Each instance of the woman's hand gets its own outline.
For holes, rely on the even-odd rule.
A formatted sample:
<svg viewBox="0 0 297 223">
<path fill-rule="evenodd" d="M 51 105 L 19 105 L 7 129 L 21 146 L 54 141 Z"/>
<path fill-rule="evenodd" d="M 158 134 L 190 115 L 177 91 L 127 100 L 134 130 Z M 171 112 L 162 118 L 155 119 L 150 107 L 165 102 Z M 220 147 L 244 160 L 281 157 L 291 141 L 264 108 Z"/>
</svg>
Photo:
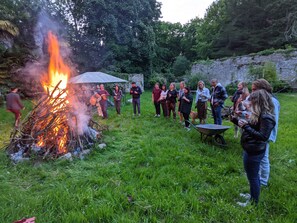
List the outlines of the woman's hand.
<svg viewBox="0 0 297 223">
<path fill-rule="evenodd" d="M 249 123 L 245 120 L 244 119 L 240 119 L 238 122 L 238 126 L 242 128 L 243 127 L 247 124 Z"/>
</svg>

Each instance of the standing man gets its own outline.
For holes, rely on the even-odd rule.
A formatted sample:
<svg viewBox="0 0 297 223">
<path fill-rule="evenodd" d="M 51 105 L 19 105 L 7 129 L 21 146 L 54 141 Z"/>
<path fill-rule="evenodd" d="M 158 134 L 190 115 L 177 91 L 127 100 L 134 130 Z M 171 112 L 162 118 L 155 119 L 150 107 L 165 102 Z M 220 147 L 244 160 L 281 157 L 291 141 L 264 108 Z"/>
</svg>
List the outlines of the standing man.
<svg viewBox="0 0 297 223">
<path fill-rule="evenodd" d="M 138 112 L 138 116 L 140 116 L 140 96 L 142 93 L 142 91 L 140 87 L 135 85 L 137 84 L 134 82 L 132 82 L 132 86 L 130 90 L 130 95 L 132 95 L 133 112 L 134 117 L 136 114 L 136 107 L 137 105 Z"/>
<path fill-rule="evenodd" d="M 103 115 L 103 119 L 107 119 L 108 118 L 107 109 L 107 104 L 108 96 L 110 95 L 105 89 L 103 84 L 100 84 L 99 89 L 97 92 L 101 97 L 101 100 L 99 102 L 100 105 L 102 110 Z"/>
<path fill-rule="evenodd" d="M 273 104 L 274 104 L 274 116 L 276 124 L 271 133 L 268 141 L 266 144 L 266 148 L 264 157 L 261 161 L 259 175 L 260 173 L 260 181 L 261 185 L 266 186 L 268 185 L 268 183 L 270 172 L 269 151 L 269 142 L 275 142 L 277 137 L 278 125 L 279 116 L 280 110 L 280 104 L 276 97 L 272 95 L 272 87 L 269 82 L 264 79 L 258 79 L 252 83 L 252 92 L 263 89 L 265 90 L 271 95 Z"/>
<path fill-rule="evenodd" d="M 211 107 L 214 120 L 214 124 L 222 125 L 221 109 L 224 107 L 224 102 L 228 97 L 228 95 L 225 88 L 219 83 L 217 79 L 212 79 L 210 83 L 211 83 L 212 88 L 211 99 Z"/>
<path fill-rule="evenodd" d="M 20 111 L 25 108 L 22 103 L 20 97 L 18 93 L 17 95 L 18 89 L 19 88 L 14 87 L 12 88 L 10 93 L 6 95 L 6 107 L 8 111 L 12 112 L 15 116 L 15 128 L 18 128 L 21 115 L 21 113 Z"/>
</svg>

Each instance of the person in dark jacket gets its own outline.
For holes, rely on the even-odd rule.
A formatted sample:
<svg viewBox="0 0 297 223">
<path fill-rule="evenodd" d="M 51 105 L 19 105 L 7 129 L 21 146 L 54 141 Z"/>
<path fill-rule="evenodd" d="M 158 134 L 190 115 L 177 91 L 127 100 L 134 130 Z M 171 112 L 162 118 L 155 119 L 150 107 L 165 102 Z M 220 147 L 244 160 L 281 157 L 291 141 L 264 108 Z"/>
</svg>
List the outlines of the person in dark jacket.
<svg viewBox="0 0 297 223">
<path fill-rule="evenodd" d="M 136 113 L 136 106 L 138 110 L 138 116 L 140 116 L 140 96 L 142 93 L 142 91 L 140 87 L 135 84 L 137 83 L 133 82 L 132 81 L 132 86 L 130 90 L 130 95 L 132 95 L 133 113 L 135 117 Z"/>
<path fill-rule="evenodd" d="M 21 117 L 21 110 L 24 109 L 24 106 L 21 101 L 19 94 L 17 94 L 18 90 L 18 88 L 14 87 L 12 88 L 10 93 L 6 95 L 6 107 L 8 111 L 12 112 L 15 116 L 15 127 L 18 128 L 20 119 Z"/>
<path fill-rule="evenodd" d="M 231 121 L 243 129 L 243 132 L 241 138 L 241 144 L 243 148 L 244 152 L 243 157 L 244 168 L 250 185 L 250 192 L 249 196 L 242 194 L 249 199 L 244 203 L 237 202 L 241 206 L 246 206 L 250 201 L 254 204 L 258 204 L 260 193 L 260 179 L 259 175 L 260 163 L 263 158 L 265 154 L 266 146 L 271 132 L 275 125 L 274 110 L 274 106 L 272 101 L 271 96 L 267 91 L 263 90 L 259 90 L 252 93 L 249 99 L 251 103 L 251 115 L 248 122 L 244 119 L 240 119 L 233 116 Z"/>
<path fill-rule="evenodd" d="M 176 101 L 178 93 L 175 88 L 175 84 L 173 83 L 171 83 L 169 87 L 169 89 L 167 93 L 166 104 L 167 104 L 168 112 L 168 116 L 170 119 L 171 112 L 172 110 L 173 115 L 173 119 L 176 119 Z"/>
<path fill-rule="evenodd" d="M 222 122 L 221 111 L 224 106 L 224 102 L 228 97 L 228 95 L 225 88 L 219 83 L 217 79 L 212 79 L 211 82 L 212 89 L 210 103 L 211 101 L 211 107 L 214 120 L 214 124 L 222 125 Z"/>
<path fill-rule="evenodd" d="M 191 110 L 193 99 L 192 94 L 191 96 L 190 89 L 187 87 L 185 87 L 184 90 L 184 94 L 181 99 L 180 110 L 180 111 L 183 115 L 185 122 L 185 127 L 188 131 L 190 130 L 189 125 L 190 125 L 189 118 L 189 117 Z"/>
</svg>

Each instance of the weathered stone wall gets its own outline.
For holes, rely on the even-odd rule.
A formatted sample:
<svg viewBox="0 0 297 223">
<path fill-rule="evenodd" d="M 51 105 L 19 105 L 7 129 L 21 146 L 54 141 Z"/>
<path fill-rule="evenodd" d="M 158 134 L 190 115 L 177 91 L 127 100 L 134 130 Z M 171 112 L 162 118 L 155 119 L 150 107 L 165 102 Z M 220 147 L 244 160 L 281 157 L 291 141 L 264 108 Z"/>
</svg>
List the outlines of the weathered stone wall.
<svg viewBox="0 0 297 223">
<path fill-rule="evenodd" d="M 143 92 L 144 90 L 144 78 L 143 74 L 129 74 L 128 77 L 128 82 L 125 86 L 125 92 L 129 92 L 131 87 L 131 83 L 134 82 L 136 82 L 136 85 L 140 87 Z"/>
<path fill-rule="evenodd" d="M 242 81 L 250 80 L 249 73 L 249 66 L 257 66 L 264 65 L 265 62 L 273 62 L 276 66 L 276 68 L 279 79 L 288 81 L 292 86 L 296 85 L 297 59 L 297 51 L 293 51 L 291 52 L 284 52 L 274 53 L 270 55 L 265 56 L 257 55 L 251 55 L 235 57 L 224 59 L 212 60 L 206 61 L 202 61 L 192 66 L 191 73 L 194 74 L 201 74 L 205 75 L 210 79 L 217 78 L 221 84 L 225 86 L 236 80 Z"/>
</svg>

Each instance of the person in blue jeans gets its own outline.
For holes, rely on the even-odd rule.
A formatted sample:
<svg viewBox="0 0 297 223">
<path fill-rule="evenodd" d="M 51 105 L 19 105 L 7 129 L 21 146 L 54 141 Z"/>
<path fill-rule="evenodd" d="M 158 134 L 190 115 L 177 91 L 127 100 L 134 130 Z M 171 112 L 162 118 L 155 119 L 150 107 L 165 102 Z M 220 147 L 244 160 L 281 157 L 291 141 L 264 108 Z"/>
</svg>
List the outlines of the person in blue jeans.
<svg viewBox="0 0 297 223">
<path fill-rule="evenodd" d="M 269 141 L 266 145 L 266 149 L 264 157 L 261 161 L 259 175 L 260 173 L 260 179 L 261 185 L 266 186 L 268 185 L 268 182 L 270 174 L 269 150 L 269 142 L 273 142 L 274 143 L 276 141 L 278 128 L 278 122 L 280 110 L 280 104 L 276 97 L 272 95 L 272 87 L 268 81 L 264 79 L 258 79 L 252 83 L 252 92 L 262 89 L 266 90 L 271 96 L 272 97 L 272 101 L 274 105 L 274 110 L 275 120 L 276 124 L 271 133 L 269 139 Z"/>
<path fill-rule="evenodd" d="M 243 156 L 243 161 L 244 167 L 250 186 L 250 191 L 249 198 L 245 203 L 237 202 L 241 206 L 246 206 L 250 202 L 253 204 L 258 204 L 260 195 L 260 179 L 259 172 L 261 160 L 264 158 L 267 142 L 271 133 L 271 132 L 275 125 L 274 112 L 274 107 L 271 96 L 267 91 L 263 90 L 259 90 L 252 93 L 249 99 L 251 103 L 251 109 L 250 107 L 252 113 L 248 121 L 245 119 L 240 119 L 237 117 L 232 117 L 231 121 L 243 129 L 243 132 L 241 138 L 241 145 L 244 151 Z"/>
<path fill-rule="evenodd" d="M 210 83 L 211 83 L 212 89 L 210 101 L 211 103 L 211 108 L 214 120 L 214 124 L 222 125 L 222 122 L 221 111 L 224 106 L 224 102 L 228 97 L 228 95 L 225 88 L 219 83 L 217 79 L 212 79 Z"/>
</svg>

